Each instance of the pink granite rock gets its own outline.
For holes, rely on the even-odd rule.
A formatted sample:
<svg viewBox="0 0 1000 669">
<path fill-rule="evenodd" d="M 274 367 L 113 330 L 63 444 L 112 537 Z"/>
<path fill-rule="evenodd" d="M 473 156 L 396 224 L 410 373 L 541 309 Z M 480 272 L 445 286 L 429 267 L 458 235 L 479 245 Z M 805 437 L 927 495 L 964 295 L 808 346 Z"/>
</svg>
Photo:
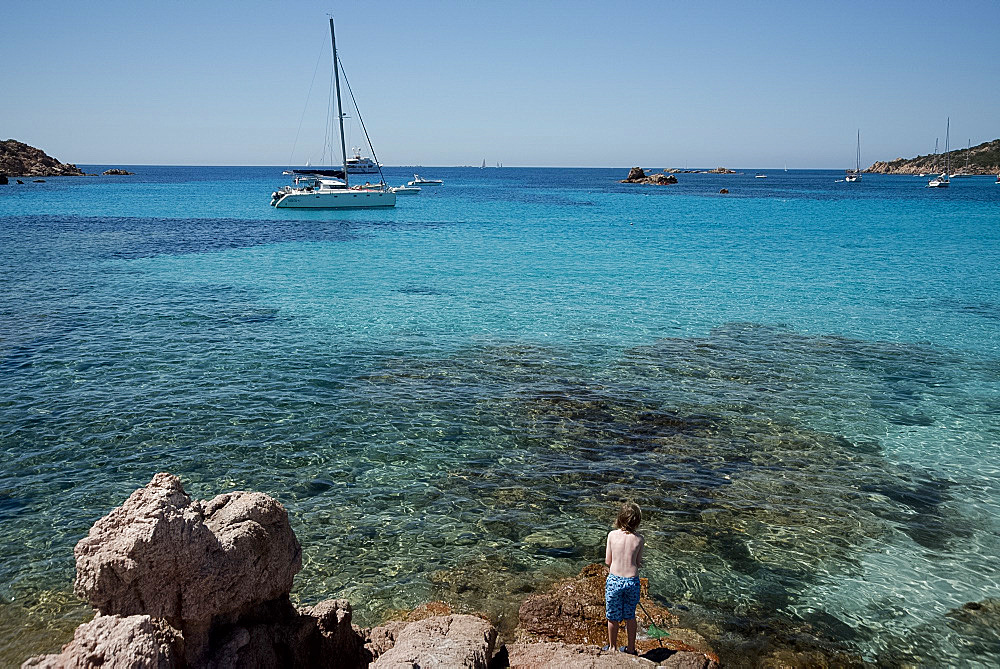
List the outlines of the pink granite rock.
<svg viewBox="0 0 1000 669">
<path fill-rule="evenodd" d="M 105 669 L 169 669 L 182 665 L 183 649 L 183 640 L 179 632 L 167 625 L 165 621 L 142 615 L 124 617 L 112 615 L 108 616 L 97 615 L 92 621 L 79 626 L 75 632 L 73 640 L 64 647 L 61 653 L 32 658 L 22 664 L 22 669 L 79 669 L 97 667 Z"/>
<path fill-rule="evenodd" d="M 134 492 L 125 503 L 97 522 L 75 548 L 77 574 L 74 592 L 104 614 L 130 615 L 143 614 L 163 618 L 185 635 L 189 660 L 196 657 L 207 641 L 208 630 L 214 619 L 234 620 L 258 604 L 288 595 L 295 575 L 301 568 L 301 548 L 291 528 L 284 507 L 274 499 L 261 493 L 239 492 L 220 495 L 208 502 L 191 501 L 177 477 L 159 472 L 148 485 Z"/>
<path fill-rule="evenodd" d="M 641 669 L 657 667 L 673 669 L 718 669 L 719 664 L 700 653 L 681 651 L 677 652 L 666 649 L 656 649 L 645 653 L 641 656 L 629 655 L 621 652 L 599 650 L 595 645 L 569 644 L 558 642 L 527 643 L 510 644 L 506 646 L 507 658 L 510 669 L 562 669 L 566 667 L 577 669 L 609 669 L 628 668 Z"/>
<path fill-rule="evenodd" d="M 465 668 L 486 669 L 489 665 L 498 631 L 487 621 L 469 614 L 433 617 L 408 624 L 396 633 L 395 644 L 375 660 L 371 667 L 381 669 L 406 669 Z"/>
</svg>

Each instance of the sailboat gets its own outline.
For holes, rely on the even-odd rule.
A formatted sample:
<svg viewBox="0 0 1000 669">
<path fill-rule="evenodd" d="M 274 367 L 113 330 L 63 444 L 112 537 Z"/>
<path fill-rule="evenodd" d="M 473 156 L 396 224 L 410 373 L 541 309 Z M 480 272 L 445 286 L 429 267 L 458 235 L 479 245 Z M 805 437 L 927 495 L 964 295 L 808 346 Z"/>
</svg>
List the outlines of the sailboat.
<svg viewBox="0 0 1000 669">
<path fill-rule="evenodd" d="M 927 187 L 932 188 L 946 188 L 950 186 L 949 169 L 950 171 L 950 157 L 949 153 L 950 139 L 950 116 L 947 121 L 946 132 L 945 159 L 945 170 L 940 175 L 933 178 L 928 182 Z"/>
<path fill-rule="evenodd" d="M 967 148 L 966 161 L 964 171 L 952 175 L 952 178 L 967 178 L 971 176 L 970 169 L 971 140 L 969 139 Z"/>
<path fill-rule="evenodd" d="M 480 169 L 485 169 L 486 167 L 486 162 L 484 157 Z"/>
<path fill-rule="evenodd" d="M 350 186 L 348 177 L 349 163 L 346 150 L 340 82 L 339 59 L 335 40 L 334 21 L 332 16 L 329 20 L 331 37 L 335 87 L 342 154 L 342 169 L 321 169 L 291 170 L 285 173 L 294 175 L 294 186 L 286 186 L 272 193 L 271 206 L 278 208 L 299 208 L 332 209 L 383 207 L 394 207 L 396 203 L 396 194 L 387 188 L 369 138 L 368 144 L 380 177 L 380 183 L 375 185 L 367 183 L 363 186 Z M 353 95 L 345 75 L 345 80 L 353 102 Z M 361 125 L 367 139 L 367 131 L 362 120 Z"/>
<path fill-rule="evenodd" d="M 856 167 L 854 171 L 848 170 L 844 180 L 847 182 L 855 182 L 861 179 L 860 160 L 860 130 L 858 130 L 857 139 L 857 152 Z"/>
</svg>

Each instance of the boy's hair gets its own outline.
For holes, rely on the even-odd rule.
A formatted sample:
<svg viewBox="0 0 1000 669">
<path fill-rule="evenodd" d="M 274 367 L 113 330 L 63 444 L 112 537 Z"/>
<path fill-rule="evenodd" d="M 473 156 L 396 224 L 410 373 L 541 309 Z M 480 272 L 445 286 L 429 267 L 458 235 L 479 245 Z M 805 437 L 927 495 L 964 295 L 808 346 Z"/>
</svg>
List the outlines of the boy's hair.
<svg viewBox="0 0 1000 669">
<path fill-rule="evenodd" d="M 619 510 L 615 525 L 618 528 L 628 533 L 634 533 L 640 524 L 642 519 L 640 507 L 633 502 L 624 502 Z"/>
</svg>

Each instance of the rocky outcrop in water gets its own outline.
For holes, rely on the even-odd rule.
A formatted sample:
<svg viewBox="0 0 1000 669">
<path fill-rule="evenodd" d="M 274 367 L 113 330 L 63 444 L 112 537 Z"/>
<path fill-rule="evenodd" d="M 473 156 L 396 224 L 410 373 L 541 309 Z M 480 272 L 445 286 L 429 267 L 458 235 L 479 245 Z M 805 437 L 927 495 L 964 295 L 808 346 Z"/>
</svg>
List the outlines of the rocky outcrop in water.
<svg viewBox="0 0 1000 669">
<path fill-rule="evenodd" d="M 875 162 L 863 172 L 889 174 L 907 174 L 914 175 L 938 173 L 945 169 L 946 155 L 950 162 L 950 166 L 952 174 L 993 175 L 1000 174 L 1000 138 L 966 149 L 957 149 L 946 154 L 929 154 L 909 159 L 899 158 L 885 162 Z M 966 171 L 966 161 L 967 153 L 969 166 Z"/>
<path fill-rule="evenodd" d="M 632 167 L 626 179 L 621 181 L 621 183 L 633 183 L 659 185 L 677 184 L 677 179 L 673 174 L 661 173 L 650 175 L 646 175 L 643 169 L 639 167 Z"/>
<path fill-rule="evenodd" d="M 111 176 L 115 176 L 134 175 L 134 173 L 123 169 L 117 168 L 113 168 L 102 172 L 102 175 Z"/>
<path fill-rule="evenodd" d="M 18 141 L 11 139 L 0 141 L 0 174 L 15 176 L 81 176 L 85 174 L 75 165 L 61 163 L 41 150 Z"/>
</svg>

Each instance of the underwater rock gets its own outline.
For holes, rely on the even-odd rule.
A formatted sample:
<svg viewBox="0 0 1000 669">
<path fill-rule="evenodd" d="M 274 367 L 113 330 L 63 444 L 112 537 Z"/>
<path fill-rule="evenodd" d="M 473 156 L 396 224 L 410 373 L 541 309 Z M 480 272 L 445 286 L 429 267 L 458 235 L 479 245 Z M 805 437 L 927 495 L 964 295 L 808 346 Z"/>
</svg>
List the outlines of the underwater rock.
<svg viewBox="0 0 1000 669">
<path fill-rule="evenodd" d="M 465 615 L 453 615 L 442 617 L 433 617 L 407 624 L 396 632 L 394 642 L 391 648 L 379 656 L 371 666 L 380 668 L 423 667 L 463 667 L 479 669 L 486 669 L 492 657 L 497 634 L 496 630 L 489 622 L 475 616 Z"/>
<path fill-rule="evenodd" d="M 66 669 L 78 667 L 103 667 L 107 669 L 162 669 L 183 665 L 184 641 L 180 633 L 162 620 L 145 615 L 123 616 L 98 614 L 93 620 L 78 627 L 71 642 L 65 645 L 60 653 L 31 658 L 22 664 L 22 669 Z"/>
</svg>

